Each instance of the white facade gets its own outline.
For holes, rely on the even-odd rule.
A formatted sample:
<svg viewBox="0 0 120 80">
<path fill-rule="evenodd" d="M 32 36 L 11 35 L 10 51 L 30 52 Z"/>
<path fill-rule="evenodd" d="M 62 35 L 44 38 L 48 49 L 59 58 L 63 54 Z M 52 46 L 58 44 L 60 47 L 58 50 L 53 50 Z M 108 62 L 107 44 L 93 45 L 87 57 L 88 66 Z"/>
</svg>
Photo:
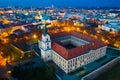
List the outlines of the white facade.
<svg viewBox="0 0 120 80">
<path fill-rule="evenodd" d="M 39 47 L 41 50 L 41 55 L 44 60 L 44 61 L 48 61 L 52 59 L 51 52 L 51 40 L 49 34 L 45 34 L 47 35 L 42 35 L 42 40 L 40 41 L 39 39 L 38 44 L 39 42 Z"/>
<path fill-rule="evenodd" d="M 98 48 L 100 49 L 92 50 L 89 52 L 85 54 L 79 56 L 71 59 L 69 60 L 67 60 L 65 59 L 53 50 L 52 51 L 52 60 L 66 73 L 68 73 L 75 70 L 76 69 L 82 66 L 94 61 L 106 55 L 106 50 L 107 46 L 103 46 L 105 47 Z"/>
<path fill-rule="evenodd" d="M 54 62 L 66 73 L 68 73 L 75 70 L 76 69 L 80 67 L 96 60 L 106 55 L 106 50 L 107 46 L 102 47 L 95 50 L 91 50 L 87 53 L 84 54 L 68 60 L 65 59 L 56 52 L 55 51 L 51 49 L 51 43 L 50 36 L 47 34 L 46 36 L 42 35 L 42 39 L 40 42 L 40 40 L 38 41 L 39 45 L 39 47 L 41 50 L 41 54 L 42 58 L 46 61 L 52 60 Z"/>
</svg>

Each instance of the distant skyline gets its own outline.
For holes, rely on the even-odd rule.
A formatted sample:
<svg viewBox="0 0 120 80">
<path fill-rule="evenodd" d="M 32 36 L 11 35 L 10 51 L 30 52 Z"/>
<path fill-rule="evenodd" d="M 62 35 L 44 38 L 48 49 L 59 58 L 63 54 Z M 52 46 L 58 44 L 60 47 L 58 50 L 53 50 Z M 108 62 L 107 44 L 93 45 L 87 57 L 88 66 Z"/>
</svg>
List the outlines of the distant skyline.
<svg viewBox="0 0 120 80">
<path fill-rule="evenodd" d="M 52 4 L 56 7 L 76 7 L 74 8 L 79 7 L 120 7 L 120 0 L 0 0 L 0 7 L 16 6 L 23 7 L 42 7 L 51 6 Z"/>
</svg>

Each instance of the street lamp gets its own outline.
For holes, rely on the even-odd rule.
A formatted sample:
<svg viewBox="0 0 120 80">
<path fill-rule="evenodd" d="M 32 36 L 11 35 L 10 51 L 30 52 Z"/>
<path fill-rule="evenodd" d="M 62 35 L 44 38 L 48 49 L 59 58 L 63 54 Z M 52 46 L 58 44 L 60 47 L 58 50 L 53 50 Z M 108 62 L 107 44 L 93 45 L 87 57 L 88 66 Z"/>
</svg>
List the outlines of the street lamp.
<svg viewBox="0 0 120 80">
<path fill-rule="evenodd" d="M 33 38 L 36 39 L 37 37 L 36 33 L 35 35 L 34 33 Z"/>
</svg>

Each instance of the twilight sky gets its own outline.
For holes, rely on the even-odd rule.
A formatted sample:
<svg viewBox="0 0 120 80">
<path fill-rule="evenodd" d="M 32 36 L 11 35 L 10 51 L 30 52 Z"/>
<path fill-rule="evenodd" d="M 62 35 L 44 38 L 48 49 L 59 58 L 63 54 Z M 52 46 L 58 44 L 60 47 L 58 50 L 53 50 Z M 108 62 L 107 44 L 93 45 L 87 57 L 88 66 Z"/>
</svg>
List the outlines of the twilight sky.
<svg viewBox="0 0 120 80">
<path fill-rule="evenodd" d="M 58 7 L 120 7 L 120 0 L 0 0 L 0 7 L 15 6 L 26 7 L 31 6 L 38 7 L 51 6 L 52 4 Z"/>
</svg>

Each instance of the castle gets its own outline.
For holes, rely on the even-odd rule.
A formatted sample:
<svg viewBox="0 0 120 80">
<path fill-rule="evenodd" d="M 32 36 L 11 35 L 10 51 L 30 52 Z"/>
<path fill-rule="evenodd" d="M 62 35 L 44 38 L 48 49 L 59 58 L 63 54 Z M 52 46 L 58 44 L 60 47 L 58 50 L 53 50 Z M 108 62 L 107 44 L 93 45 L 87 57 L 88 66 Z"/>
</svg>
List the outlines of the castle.
<svg viewBox="0 0 120 80">
<path fill-rule="evenodd" d="M 106 50 L 107 46 L 101 41 L 97 39 L 95 39 L 91 37 L 80 33 L 74 32 L 64 32 L 53 34 L 50 35 L 47 31 L 46 25 L 43 29 L 44 29 L 44 33 L 42 34 L 42 38 L 38 40 L 39 47 L 41 51 L 41 57 L 42 57 L 44 61 L 48 61 L 52 60 L 55 63 L 66 73 L 68 73 L 76 69 L 80 68 L 80 67 L 96 60 L 106 55 Z"/>
</svg>

